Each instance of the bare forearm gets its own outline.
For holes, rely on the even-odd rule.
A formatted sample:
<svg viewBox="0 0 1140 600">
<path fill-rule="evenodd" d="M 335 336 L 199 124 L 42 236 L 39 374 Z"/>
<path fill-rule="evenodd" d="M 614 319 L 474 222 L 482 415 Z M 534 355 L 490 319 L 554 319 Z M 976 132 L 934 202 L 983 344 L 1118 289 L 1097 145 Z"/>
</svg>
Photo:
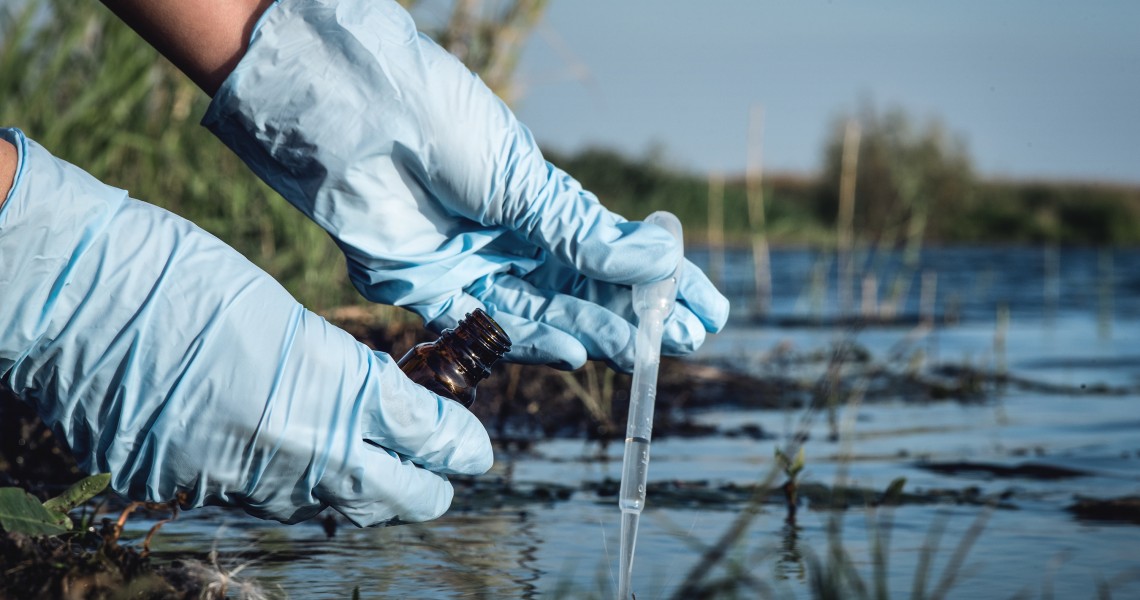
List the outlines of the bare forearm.
<svg viewBox="0 0 1140 600">
<path fill-rule="evenodd" d="M 253 28 L 272 0 L 100 0 L 113 12 L 210 95 L 214 94 L 244 54 Z"/>
<path fill-rule="evenodd" d="M 12 144 L 5 140 L 0 139 L 0 208 L 2 208 L 13 184 L 17 166 L 17 153 L 16 149 Z"/>
</svg>

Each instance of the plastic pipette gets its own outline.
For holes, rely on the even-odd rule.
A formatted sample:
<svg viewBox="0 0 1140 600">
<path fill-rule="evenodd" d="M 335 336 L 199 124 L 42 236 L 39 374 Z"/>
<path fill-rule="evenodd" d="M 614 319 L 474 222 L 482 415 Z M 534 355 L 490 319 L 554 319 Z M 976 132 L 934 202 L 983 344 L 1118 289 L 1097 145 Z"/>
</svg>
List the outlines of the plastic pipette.
<svg viewBox="0 0 1140 600">
<path fill-rule="evenodd" d="M 627 600 L 631 597 L 632 565 L 640 515 L 645 504 L 647 476 L 661 344 L 665 320 L 674 308 L 680 262 L 680 258 L 671 275 L 664 280 L 633 286 L 633 308 L 639 319 L 635 348 L 636 356 L 632 382 L 619 500 L 622 515 L 618 599 Z M 681 243 L 682 230 L 680 221 L 672 213 L 657 211 L 644 220 L 666 229 Z"/>
</svg>

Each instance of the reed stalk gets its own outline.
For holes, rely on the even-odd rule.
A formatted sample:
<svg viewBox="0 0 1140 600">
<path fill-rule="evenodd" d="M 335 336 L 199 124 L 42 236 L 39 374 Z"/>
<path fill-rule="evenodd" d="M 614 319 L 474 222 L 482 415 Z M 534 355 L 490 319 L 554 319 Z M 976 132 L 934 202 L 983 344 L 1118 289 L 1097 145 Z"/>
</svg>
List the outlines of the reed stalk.
<svg viewBox="0 0 1140 600">
<path fill-rule="evenodd" d="M 766 316 L 770 310 L 772 297 L 770 258 L 767 237 L 764 194 L 762 184 L 762 153 L 763 109 L 758 104 L 750 111 L 748 157 L 746 176 L 746 189 L 749 223 L 750 221 L 755 290 L 755 312 L 758 317 Z"/>
<path fill-rule="evenodd" d="M 725 270 L 724 198 L 724 176 L 718 172 L 711 172 L 708 177 L 708 223 L 710 278 L 713 283 L 719 287 L 723 287 Z"/>
<path fill-rule="evenodd" d="M 1010 320 L 1010 312 L 1008 303 L 1001 303 L 997 310 L 994 339 L 994 349 L 995 369 L 998 376 L 1003 378 L 1008 375 L 1007 356 L 1007 343 Z"/>
<path fill-rule="evenodd" d="M 880 316 L 880 312 L 878 304 L 878 278 L 873 271 L 864 275 L 862 282 L 861 309 L 860 312 L 863 319 L 870 320 L 877 320 Z"/>
<path fill-rule="evenodd" d="M 1043 294 L 1044 317 L 1047 323 L 1051 323 L 1056 315 L 1060 298 L 1060 248 L 1055 242 L 1046 245 L 1043 250 L 1044 275 Z"/>
<path fill-rule="evenodd" d="M 841 314 L 846 317 L 852 315 L 853 299 L 854 262 L 853 258 L 855 191 L 858 162 L 858 150 L 861 133 L 860 127 L 856 121 L 850 119 L 846 126 L 843 143 L 837 227 L 837 246 L 839 277 L 839 287 L 838 292 Z"/>
<path fill-rule="evenodd" d="M 1112 335 L 1112 325 L 1114 309 L 1114 273 L 1113 252 L 1111 248 L 1101 248 L 1098 253 L 1098 307 L 1097 311 L 1098 335 L 1102 339 L 1110 339 Z"/>
<path fill-rule="evenodd" d="M 922 327 L 932 328 L 935 320 L 937 283 L 938 277 L 937 272 L 928 270 L 922 272 L 922 279 L 920 295 L 920 319 Z"/>
</svg>

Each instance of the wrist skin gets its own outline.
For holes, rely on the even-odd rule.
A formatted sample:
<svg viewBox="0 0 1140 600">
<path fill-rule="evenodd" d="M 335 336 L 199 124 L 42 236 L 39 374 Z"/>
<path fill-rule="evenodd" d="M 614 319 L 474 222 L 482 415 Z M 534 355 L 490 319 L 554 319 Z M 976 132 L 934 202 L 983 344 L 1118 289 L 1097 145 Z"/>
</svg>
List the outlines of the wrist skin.
<svg viewBox="0 0 1140 600">
<path fill-rule="evenodd" d="M 214 94 L 245 53 L 249 40 L 258 20 L 274 0 L 101 0 L 110 10 L 176 66 L 210 96 Z"/>
<path fill-rule="evenodd" d="M 5 140 L 0 140 L 0 209 L 2 209 L 13 184 L 17 166 L 17 152 L 15 147 L 10 143 Z"/>
<path fill-rule="evenodd" d="M 258 20 L 274 0 L 102 0 L 103 4 L 153 46 L 208 94 L 212 96 L 244 54 L 253 30 Z M 17 151 L 8 141 L 0 140 L 0 209 L 4 205 L 13 183 L 17 166 Z"/>
</svg>

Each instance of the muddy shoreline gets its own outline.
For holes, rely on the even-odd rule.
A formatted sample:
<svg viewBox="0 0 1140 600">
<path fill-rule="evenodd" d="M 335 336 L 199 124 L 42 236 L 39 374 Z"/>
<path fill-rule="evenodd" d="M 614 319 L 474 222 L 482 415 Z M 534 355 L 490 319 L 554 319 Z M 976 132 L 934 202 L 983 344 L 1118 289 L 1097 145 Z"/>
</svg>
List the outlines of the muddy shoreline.
<svg viewBox="0 0 1140 600">
<path fill-rule="evenodd" d="M 961 365 L 937 365 L 921 370 L 877 360 L 864 347 L 840 342 L 831 348 L 802 354 L 780 353 L 768 357 L 764 376 L 753 376 L 725 366 L 664 357 L 661 365 L 653 438 L 721 436 L 767 440 L 776 437 L 755 425 L 712 427 L 693 418 L 702 411 L 719 408 L 827 410 L 835 398 L 845 398 L 858 388 L 864 402 L 986 402 L 1005 391 L 1016 389 L 1048 394 L 1117 396 L 1137 391 L 1106 386 L 1060 386 Z M 524 451 L 540 440 L 563 438 L 619 442 L 623 439 L 631 376 L 612 371 L 598 362 L 569 373 L 548 367 L 500 363 L 487 380 L 481 383 L 472 411 L 484 423 L 499 450 Z M 0 486 L 20 486 L 41 497 L 82 477 L 70 454 L 42 424 L 31 409 L 0 388 Z M 349 308 L 331 312 L 328 319 L 373 349 L 399 356 L 416 344 L 436 337 L 415 324 L 385 321 L 364 309 Z"/>
<path fill-rule="evenodd" d="M 780 348 L 764 358 L 763 376 L 748 375 L 730 366 L 667 358 L 662 361 L 653 437 L 735 437 L 772 442 L 780 437 L 754 424 L 710 425 L 698 418 L 702 411 L 717 409 L 813 409 L 826 414 L 839 399 L 859 393 L 862 402 L 932 403 L 936 402 L 987 403 L 1012 389 L 1041 394 L 1116 396 L 1138 391 L 1100 386 L 1061 386 L 962 365 L 930 365 L 918 369 L 897 358 L 882 360 L 854 343 L 840 342 L 830 348 L 799 354 Z M 630 377 L 593 363 L 571 373 L 543 367 L 500 364 L 481 386 L 472 410 L 487 427 L 499 456 L 526 455 L 538 441 L 561 438 L 599 441 L 599 448 L 622 442 L 629 399 Z M 113 591 L 141 585 L 150 591 L 140 597 L 199 597 L 211 574 L 200 556 L 141 556 L 134 543 L 106 544 L 106 537 L 91 531 L 52 538 L 0 533 L 0 571 L 24 574 L 8 583 L 22 588 L 0 586 L 0 598 L 83 584 Z M 28 407 L 0 389 L 0 487 L 20 487 L 45 500 L 83 476 L 72 457 Z M 1016 511 L 1021 502 L 1035 500 L 1017 481 L 1084 477 L 1086 473 L 1038 462 L 1007 464 L 949 462 L 915 464 L 918 468 L 945 475 L 1006 481 L 986 491 L 968 480 L 947 489 L 906 489 L 890 497 L 891 505 L 940 504 L 987 506 Z M 611 504 L 620 482 L 608 479 L 570 486 L 554 482 L 529 482 L 486 476 L 453 478 L 457 494 L 451 511 L 517 510 L 524 519 L 534 506 L 556 504 L 581 497 Z M 652 482 L 650 488 L 655 504 L 678 509 L 734 511 L 761 504 L 766 512 L 786 511 L 781 479 L 748 485 L 706 480 Z M 368 346 L 395 356 L 435 336 L 412 324 L 384 322 L 363 311 L 346 310 L 327 317 Z M 799 484 L 798 505 L 807 510 L 841 510 L 885 502 L 884 491 L 806 482 Z M 1135 497 L 1107 498 L 1078 497 L 1065 510 L 1081 521 L 1140 524 L 1140 501 Z M 334 536 L 340 521 L 329 513 L 313 521 Z M 104 511 L 122 510 L 123 499 L 108 498 Z"/>
</svg>

